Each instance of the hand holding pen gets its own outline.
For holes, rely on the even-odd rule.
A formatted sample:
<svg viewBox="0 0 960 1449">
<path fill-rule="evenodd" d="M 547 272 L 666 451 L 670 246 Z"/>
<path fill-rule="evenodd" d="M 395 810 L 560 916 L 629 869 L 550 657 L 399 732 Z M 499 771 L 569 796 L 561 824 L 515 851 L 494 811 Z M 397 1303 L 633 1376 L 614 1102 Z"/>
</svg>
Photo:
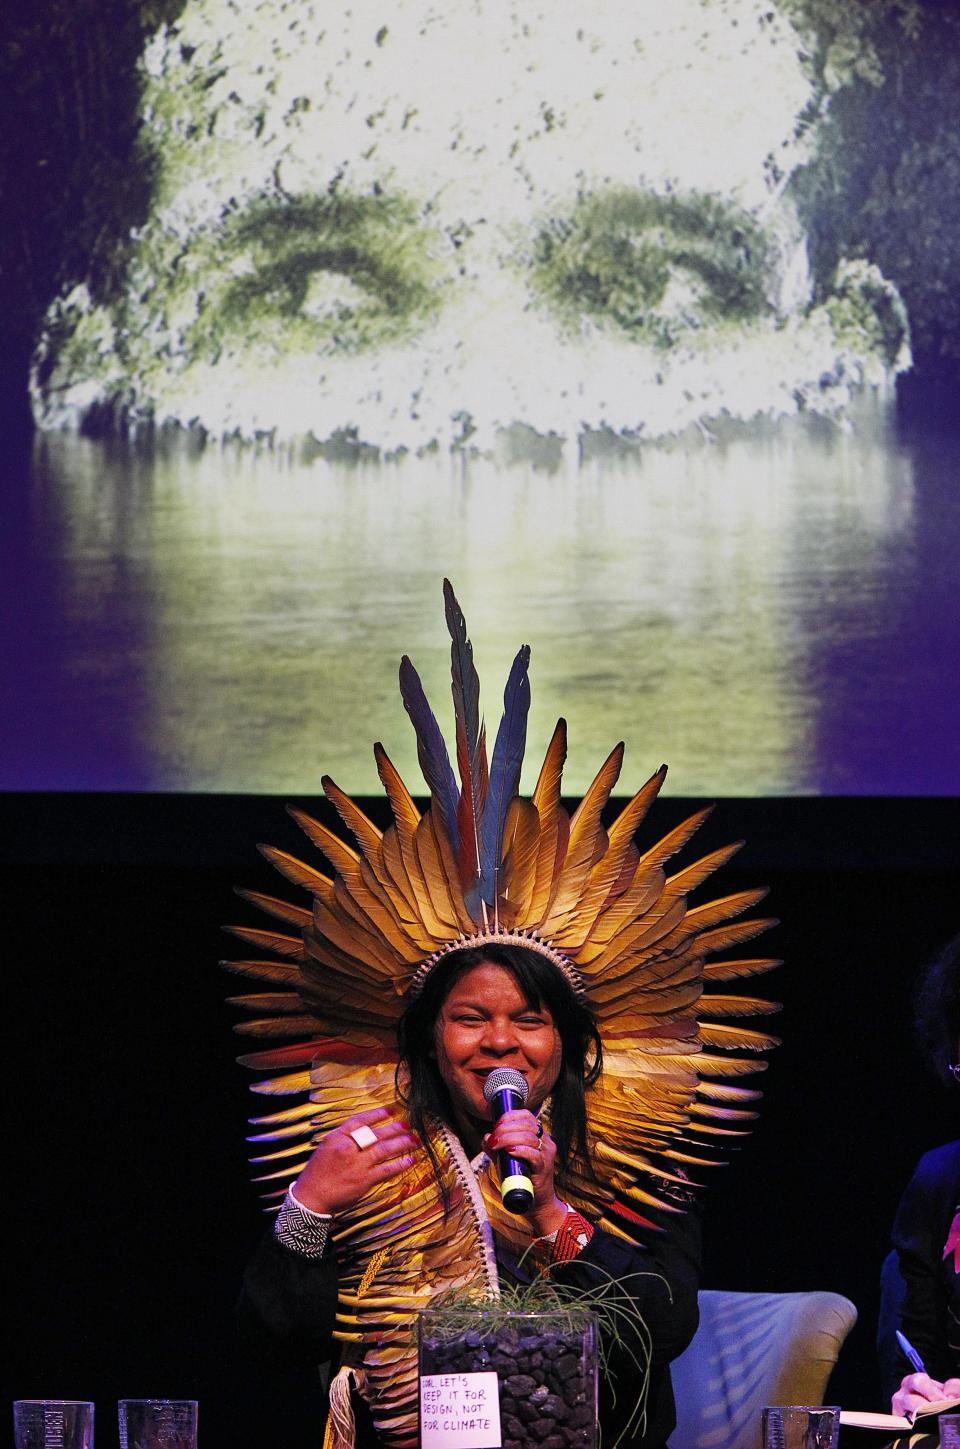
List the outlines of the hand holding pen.
<svg viewBox="0 0 960 1449">
<path fill-rule="evenodd" d="M 892 1398 L 892 1412 L 910 1417 L 921 1411 L 930 1403 L 949 1398 L 960 1397 L 960 1378 L 950 1378 L 944 1384 L 931 1377 L 927 1372 L 921 1356 L 901 1331 L 897 1330 L 896 1337 L 901 1350 L 909 1361 L 914 1371 L 904 1377 L 899 1388 Z"/>
</svg>

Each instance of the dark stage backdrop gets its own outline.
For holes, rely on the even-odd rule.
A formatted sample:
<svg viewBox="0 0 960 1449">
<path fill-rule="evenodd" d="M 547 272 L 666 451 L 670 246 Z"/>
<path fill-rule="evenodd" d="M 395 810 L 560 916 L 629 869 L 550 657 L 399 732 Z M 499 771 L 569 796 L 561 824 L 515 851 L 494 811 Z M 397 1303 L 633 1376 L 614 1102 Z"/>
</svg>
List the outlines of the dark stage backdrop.
<svg viewBox="0 0 960 1449">
<path fill-rule="evenodd" d="M 230 951 L 220 923 L 252 920 L 232 886 L 271 889 L 271 873 L 253 848 L 258 839 L 297 849 L 300 838 L 278 798 L 18 795 L 4 799 L 5 1003 L 9 1034 L 6 1080 L 12 1094 L 8 1317 L 13 1330 L 5 1391 L 11 1396 L 85 1396 L 98 1401 L 98 1449 L 116 1445 L 113 1400 L 122 1395 L 198 1396 L 203 1449 L 291 1449 L 310 1442 L 311 1388 L 243 1363 L 232 1338 L 233 1305 L 244 1261 L 265 1225 L 245 1163 L 244 1120 L 250 1106 L 224 997 L 237 987 L 215 964 Z M 843 1354 L 831 1398 L 864 1406 L 876 1400 L 873 1352 L 877 1276 L 897 1198 L 919 1152 L 955 1134 L 960 1112 L 922 1072 L 909 1035 L 910 997 L 916 972 L 958 928 L 957 802 L 945 800 L 723 800 L 700 836 L 704 848 L 744 835 L 749 843 L 722 879 L 726 890 L 765 881 L 780 925 L 765 941 L 787 964 L 761 984 L 785 1005 L 776 1027 L 784 1038 L 766 1077 L 762 1121 L 707 1191 L 706 1285 L 753 1289 L 832 1288 L 852 1297 L 862 1318 Z M 651 829 L 667 828 L 696 802 L 669 800 L 658 806 Z"/>
</svg>

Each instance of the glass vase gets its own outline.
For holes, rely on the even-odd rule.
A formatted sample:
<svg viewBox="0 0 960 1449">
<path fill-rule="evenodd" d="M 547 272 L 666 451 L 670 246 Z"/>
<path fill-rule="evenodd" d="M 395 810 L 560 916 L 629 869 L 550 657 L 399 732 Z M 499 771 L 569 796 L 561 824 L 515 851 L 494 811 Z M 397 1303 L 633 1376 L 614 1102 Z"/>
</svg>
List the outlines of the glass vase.
<svg viewBox="0 0 960 1449">
<path fill-rule="evenodd" d="M 522 1313 L 491 1308 L 464 1307 L 423 1310 L 419 1326 L 420 1418 L 420 1449 L 572 1449 L 597 1449 L 597 1328 L 595 1314 L 567 1309 Z"/>
</svg>

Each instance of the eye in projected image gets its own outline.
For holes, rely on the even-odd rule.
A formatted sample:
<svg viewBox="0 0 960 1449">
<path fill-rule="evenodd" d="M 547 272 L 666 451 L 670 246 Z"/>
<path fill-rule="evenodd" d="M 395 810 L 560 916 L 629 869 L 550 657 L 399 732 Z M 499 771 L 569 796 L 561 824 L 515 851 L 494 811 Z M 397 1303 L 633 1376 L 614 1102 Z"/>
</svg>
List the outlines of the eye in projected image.
<svg viewBox="0 0 960 1449">
<path fill-rule="evenodd" d="M 952 255 L 942 196 L 919 163 L 891 193 L 888 174 L 929 144 L 947 181 L 955 168 L 946 20 L 934 7 L 879 4 L 868 14 L 822 0 L 624 0 L 543 6 L 401 0 L 387 12 L 363 0 L 339 15 L 282 0 L 187 0 L 144 29 L 134 129 L 142 183 L 106 197 L 92 142 L 88 261 L 63 263 L 38 314 L 29 395 L 41 435 L 22 486 L 23 569 L 7 582 L 21 626 L 9 639 L 16 697 L 4 720 L 4 788 L 313 791 L 325 771 L 355 794 L 379 790 L 371 755 L 355 743 L 381 736 L 404 775 L 416 778 L 414 747 L 396 697 L 396 665 L 407 651 L 436 693 L 446 688 L 439 580 L 454 580 L 487 678 L 525 641 L 533 646 L 531 739 L 546 740 L 561 709 L 570 717 L 572 791 L 591 779 L 614 722 L 645 772 L 667 758 L 678 794 L 949 793 L 960 789 L 955 678 L 942 667 L 960 643 L 951 585 L 960 538 L 957 447 L 928 433 L 898 434 L 892 406 L 897 379 L 960 355 L 960 328 L 920 233 Z M 903 97 L 943 83 L 943 133 L 920 139 Z"/>
<path fill-rule="evenodd" d="M 106 415 L 198 426 L 215 435 L 349 437 L 386 452 L 463 442 L 488 449 L 502 430 L 520 425 L 569 440 L 592 430 L 655 438 L 721 412 L 745 418 L 843 407 L 859 383 L 880 380 L 908 362 L 906 316 L 895 289 L 872 263 L 844 257 L 816 302 L 793 180 L 810 153 L 808 113 L 816 101 L 802 38 L 784 11 L 745 0 L 578 4 L 565 0 L 548 7 L 405 3 L 386 16 L 371 2 L 351 6 L 332 28 L 326 12 L 269 0 L 240 8 L 219 0 L 188 0 L 174 25 L 161 29 L 145 48 L 142 114 L 156 172 L 151 210 L 131 242 L 126 274 L 99 299 L 82 286 L 59 298 L 48 318 L 37 376 L 38 410 L 46 424 Z"/>
</svg>

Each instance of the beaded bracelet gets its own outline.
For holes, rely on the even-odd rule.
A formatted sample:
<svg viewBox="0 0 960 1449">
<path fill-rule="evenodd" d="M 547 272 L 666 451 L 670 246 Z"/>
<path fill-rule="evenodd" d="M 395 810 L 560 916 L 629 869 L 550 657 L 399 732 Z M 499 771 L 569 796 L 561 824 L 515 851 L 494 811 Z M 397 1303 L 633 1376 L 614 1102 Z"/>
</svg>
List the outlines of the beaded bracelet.
<svg viewBox="0 0 960 1449">
<path fill-rule="evenodd" d="M 318 1259 L 323 1256 L 328 1240 L 332 1223 L 331 1215 L 317 1213 L 301 1204 L 291 1189 L 288 1190 L 274 1224 L 274 1236 L 283 1247 L 305 1258 Z"/>
<path fill-rule="evenodd" d="M 560 1225 L 551 1232 L 534 1240 L 532 1247 L 537 1256 L 549 1262 L 566 1262 L 579 1255 L 592 1238 L 595 1226 L 568 1204 L 560 1203 L 566 1210 L 566 1216 Z"/>
<path fill-rule="evenodd" d="M 573 1208 L 568 1207 L 567 1216 L 557 1230 L 552 1246 L 553 1262 L 565 1262 L 577 1257 L 590 1241 L 594 1233 L 594 1226 Z"/>
</svg>

